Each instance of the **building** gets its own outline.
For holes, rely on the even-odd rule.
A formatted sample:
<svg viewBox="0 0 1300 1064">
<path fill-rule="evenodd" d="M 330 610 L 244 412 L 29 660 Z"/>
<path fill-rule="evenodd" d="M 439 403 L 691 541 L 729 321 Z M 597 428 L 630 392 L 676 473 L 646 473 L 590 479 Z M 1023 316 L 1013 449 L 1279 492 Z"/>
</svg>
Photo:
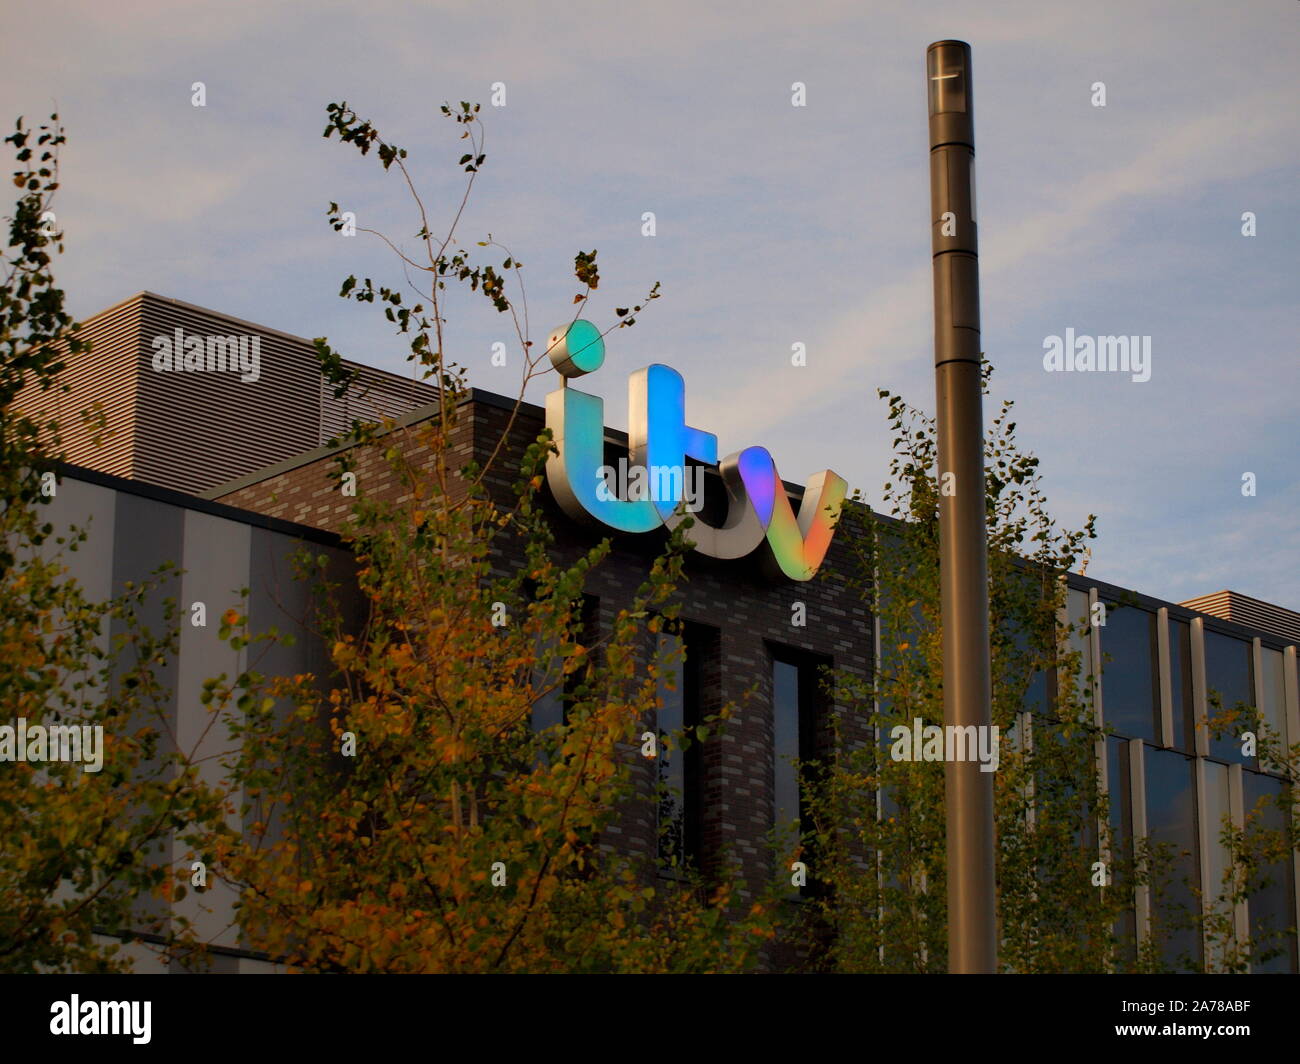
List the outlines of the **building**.
<svg viewBox="0 0 1300 1064">
<path fill-rule="evenodd" d="M 433 401 L 438 392 L 426 383 L 352 363 L 343 364 L 360 375 L 359 386 L 340 399 L 324 384 L 312 342 L 149 292 L 141 292 L 86 319 L 80 335 L 91 344 L 90 350 L 69 360 L 63 379 L 69 391 L 28 398 L 28 408 L 59 419 L 68 460 L 115 476 L 193 494 L 314 447 L 345 430 L 354 417 L 381 419 Z M 103 404 L 107 434 L 101 447 L 74 416 L 97 400 Z"/>
<path fill-rule="evenodd" d="M 175 491 L 81 467 L 68 466 L 47 509 L 48 519 L 59 531 L 72 526 L 88 528 L 87 544 L 62 558 L 91 601 L 103 601 L 119 593 L 127 581 L 146 583 L 164 559 L 174 562 L 178 570 L 164 577 L 139 619 L 156 630 L 164 618 L 159 599 L 168 595 L 183 603 L 203 602 L 214 619 L 229 607 L 247 608 L 251 624 L 259 631 L 275 626 L 295 636 L 296 644 L 276 643 L 265 665 L 286 672 L 319 670 L 326 662 L 323 648 L 302 628 L 310 590 L 293 576 L 293 556 L 306 544 L 330 557 L 342 576 L 351 559 L 332 534 L 207 501 Z M 199 743 L 209 716 L 199 698 L 202 680 L 225 673 L 233 677 L 248 667 L 248 649 L 234 652 L 216 637 L 215 628 L 180 624 L 178 656 L 163 667 L 158 677 L 171 694 L 163 709 L 175 728 L 175 742 L 187 750 L 193 743 L 200 757 L 219 752 L 220 735 Z M 215 945 L 213 972 L 265 971 L 267 965 L 240 948 L 221 906 L 234 900 L 221 884 L 214 884 L 208 902 L 216 901 L 210 914 L 193 904 L 194 895 L 176 904 Z M 150 950 L 130 946 L 140 971 L 158 971 L 158 960 Z M 116 620 L 104 642 L 123 631 Z M 245 602 L 237 592 L 244 586 L 250 590 Z M 178 861 L 184 856 L 177 846 L 172 856 Z"/>
<path fill-rule="evenodd" d="M 97 347 L 86 366 L 69 368 L 73 402 L 91 389 L 111 398 L 119 442 L 99 451 L 78 439 L 58 500 L 60 520 L 96 515 L 86 574 L 105 592 L 167 556 L 186 568 L 181 601 L 203 594 L 217 601 L 242 582 L 252 586 L 255 622 L 292 597 L 286 560 L 296 539 L 318 543 L 347 565 L 337 538 L 352 504 L 327 476 L 338 448 L 327 443 L 357 408 L 322 391 L 307 341 L 145 293 L 92 318 L 86 330 Z M 1130 603 L 1079 637 L 1100 721 L 1116 733 L 1106 738 L 1103 777 L 1113 799 L 1113 827 L 1121 839 L 1147 838 L 1173 844 L 1193 885 L 1217 882 L 1226 858 L 1217 833 L 1223 815 L 1238 823 L 1260 795 L 1290 783 L 1232 741 L 1212 740 L 1203 724 L 1211 691 L 1257 706 L 1270 727 L 1291 743 L 1300 742 L 1299 614 L 1229 592 L 1173 604 L 1071 573 L 1070 614 L 1083 617 L 1097 604 Z M 772 873 L 764 838 L 798 803 L 790 759 L 825 749 L 833 717 L 850 741 L 874 741 L 867 726 L 819 692 L 817 669 L 828 664 L 869 677 L 874 667 L 877 633 L 867 605 L 831 582 L 774 577 L 755 554 L 721 543 L 714 557 L 692 555 L 683 611 L 686 660 L 669 714 L 685 723 L 757 685 L 756 694 L 726 730 L 676 771 L 685 798 L 681 829 L 703 865 L 725 846 L 755 881 Z M 603 627 L 644 577 L 655 539 L 615 527 L 613 552 L 586 590 L 591 625 Z M 193 372 L 155 367 L 163 339 L 186 336 L 233 338 L 243 354 L 259 336 L 264 384 L 219 367 Z M 1296 972 L 1300 857 L 1293 857 L 1274 886 L 1236 907 L 1233 916 L 1241 938 L 1265 922 L 1292 928 L 1289 953 L 1260 968 Z M 502 436 L 514 401 L 472 389 L 456 450 L 466 458 L 486 456 Z M 430 417 L 428 388 L 369 370 L 372 393 L 362 413 L 396 415 L 399 427 Z M 182 734 L 197 708 L 190 689 L 199 678 L 229 667 L 187 632 L 176 671 L 176 725 Z M 699 430 L 678 426 L 704 475 L 704 518 L 721 525 L 729 487 Z M 573 500 L 552 506 L 561 552 L 575 553 L 601 535 L 571 520 Z M 627 852 L 654 853 L 657 832 L 651 815 L 631 815 L 613 832 Z M 591 411 L 601 436 L 594 446 L 611 466 L 645 441 L 644 425 L 629 434 L 607 428 Z M 553 410 L 523 405 L 508 441 L 517 450 L 555 416 Z M 362 458 L 357 473 L 367 492 L 393 498 L 401 489 L 376 459 Z M 765 467 L 746 482 L 753 494 L 776 478 L 776 500 L 799 504 L 805 491 Z M 1151 919 L 1151 899 L 1140 891 L 1131 930 L 1142 933 Z M 228 934 L 224 955 L 232 969 L 254 965 Z M 322 653 L 307 640 L 286 667 L 304 669 Z M 675 384 L 667 375 L 633 383 L 648 395 Z M 843 563 L 844 544 L 831 538 L 825 558 Z M 807 490 L 827 492 L 835 483 L 830 472 Z M 573 378 L 591 370 L 575 350 Z"/>
</svg>

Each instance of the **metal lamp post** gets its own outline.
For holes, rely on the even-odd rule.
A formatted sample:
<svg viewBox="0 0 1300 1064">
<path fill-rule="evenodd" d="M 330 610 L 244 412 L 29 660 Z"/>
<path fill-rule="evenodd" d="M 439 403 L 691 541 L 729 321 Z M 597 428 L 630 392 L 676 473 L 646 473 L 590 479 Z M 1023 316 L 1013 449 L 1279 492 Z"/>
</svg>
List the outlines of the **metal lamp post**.
<svg viewBox="0 0 1300 1064">
<path fill-rule="evenodd" d="M 978 268 L 974 194 L 974 149 L 970 48 L 965 42 L 944 40 L 927 48 L 938 446 L 940 481 L 940 569 L 942 602 L 944 722 L 946 726 L 989 728 L 991 721 L 987 565 Z M 984 973 L 997 971 L 997 937 L 994 898 L 994 832 L 992 776 L 974 760 L 948 760 L 945 766 L 949 948 L 950 973 Z"/>
</svg>

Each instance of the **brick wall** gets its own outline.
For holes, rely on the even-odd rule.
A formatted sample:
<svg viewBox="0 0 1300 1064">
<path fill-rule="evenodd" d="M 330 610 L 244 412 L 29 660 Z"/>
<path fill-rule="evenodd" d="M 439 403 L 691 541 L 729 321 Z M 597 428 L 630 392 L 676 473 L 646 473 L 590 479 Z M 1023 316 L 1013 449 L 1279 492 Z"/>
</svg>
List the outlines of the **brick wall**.
<svg viewBox="0 0 1300 1064">
<path fill-rule="evenodd" d="M 772 823 L 774 785 L 771 644 L 829 658 L 836 665 L 865 675 L 870 671 L 873 639 L 868 608 L 841 585 L 820 578 L 803 584 L 767 577 L 753 559 L 725 563 L 692 553 L 687 559 L 681 588 L 682 619 L 715 630 L 713 661 L 701 662 L 706 715 L 728 701 L 736 707 L 722 734 L 710 738 L 701 752 L 704 794 L 701 833 L 707 868 L 724 848 L 740 864 L 747 881 L 755 884 L 774 874 L 764 838 Z M 220 501 L 268 515 L 339 532 L 352 504 L 327 475 L 336 467 L 329 456 L 320 456 L 222 496 Z M 664 535 L 614 536 L 610 557 L 591 574 L 586 590 L 599 598 L 599 625 L 608 632 L 616 614 L 645 579 Z M 507 407 L 475 398 L 465 404 L 455 436 L 456 467 L 472 456 L 483 462 L 502 439 L 511 412 Z M 523 450 L 542 429 L 541 411 L 529 406 L 518 415 L 487 484 L 495 498 L 508 501 Z M 571 561 L 610 532 L 599 528 L 578 526 L 547 498 L 560 560 Z M 400 501 L 404 491 L 377 449 L 370 448 L 357 462 L 359 492 Z M 629 813 L 610 836 L 624 852 L 653 854 L 656 841 L 652 807 Z M 841 706 L 830 706 L 848 742 L 870 742 L 869 731 Z M 848 547 L 837 537 L 828 556 L 826 569 L 851 566 Z M 418 462 L 421 449 L 413 434 L 393 438 Z M 654 772 L 645 767 L 635 775 L 647 797 L 654 784 Z M 804 603 L 806 626 L 792 625 L 794 603 Z"/>
</svg>

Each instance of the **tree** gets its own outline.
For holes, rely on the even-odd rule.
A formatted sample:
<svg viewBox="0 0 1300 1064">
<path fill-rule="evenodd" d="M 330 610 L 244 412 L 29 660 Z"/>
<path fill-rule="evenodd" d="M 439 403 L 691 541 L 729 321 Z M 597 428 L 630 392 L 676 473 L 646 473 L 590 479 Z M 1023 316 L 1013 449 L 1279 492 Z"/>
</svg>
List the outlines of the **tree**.
<svg viewBox="0 0 1300 1064">
<path fill-rule="evenodd" d="M 1194 902 L 1180 910 L 1173 902 L 1181 857 L 1171 846 L 1128 837 L 1100 780 L 1106 739 L 1092 706 L 1091 668 L 1082 651 L 1090 615 L 1070 616 L 1065 574 L 1087 559 L 1086 541 L 1095 537 L 1094 516 L 1079 531 L 1060 531 L 1051 517 L 1040 484 L 1037 459 L 1017 447 L 1011 402 L 1004 402 L 984 443 L 989 552 L 992 719 L 1002 738 L 994 781 L 1001 966 L 1012 972 L 1158 970 L 1168 966 L 1161 943 L 1171 933 L 1185 928 L 1206 939 L 1220 966 L 1232 969 L 1278 942 L 1238 943 L 1232 933 L 1232 905 L 1277 876 L 1293 849 L 1298 823 L 1292 794 L 1286 787 L 1252 813 L 1243 829 L 1225 822 L 1223 840 L 1231 856 L 1223 883 L 1204 888 L 1217 897 L 1204 916 L 1198 890 L 1183 891 Z M 827 770 L 802 773 L 813 826 L 804 842 L 824 880 L 805 922 L 816 967 L 858 971 L 946 971 L 947 961 L 943 760 L 910 760 L 908 746 L 913 728 L 943 725 L 935 424 L 932 418 L 885 391 L 895 451 L 884 495 L 891 516 L 842 521 L 839 534 L 854 544 L 854 572 L 828 572 L 825 578 L 846 581 L 871 603 L 879 628 L 878 672 L 868 681 L 841 672 L 827 678 L 839 697 L 876 727 L 880 743 L 845 750 Z M 1138 888 L 1150 892 L 1154 917 L 1149 933 L 1138 942 L 1131 913 Z M 1274 741 L 1265 756 L 1295 774 L 1297 749 L 1285 752 Z"/>
<path fill-rule="evenodd" d="M 165 950 L 185 943 L 189 928 L 148 899 L 170 897 L 172 834 L 188 839 L 220 815 L 221 796 L 198 783 L 184 751 L 165 753 L 158 740 L 168 728 L 156 665 L 176 650 L 175 602 L 168 601 L 163 632 L 151 632 L 140 622 L 141 607 L 161 592 L 175 567 L 163 563 L 149 582 L 127 587 L 109 602 L 93 602 L 67 573 L 64 559 L 87 541 L 87 527 L 60 532 L 46 517 L 46 506 L 58 494 L 60 441 L 58 421 L 20 410 L 18 397 L 57 391 L 64 360 L 88 350 L 54 280 L 51 253 L 63 251 L 51 208 L 58 185 L 58 153 L 66 138 L 56 114 L 34 131 L 20 118 L 7 140 L 16 150 L 15 184 L 22 192 L 9 223 L 5 278 L 0 294 L 0 689 L 7 719 L 0 720 L 0 798 L 5 830 L 0 833 L 0 971 L 122 970 L 130 966 L 119 941 L 96 932 L 147 932 L 162 936 Z"/>
<path fill-rule="evenodd" d="M 1207 959 L 1217 970 L 1243 972 L 1254 966 L 1292 955 L 1296 933 L 1294 909 L 1282 914 L 1271 913 L 1264 919 L 1251 918 L 1252 927 L 1244 936 L 1239 933 L 1236 916 L 1241 903 L 1261 904 L 1263 893 L 1270 887 L 1289 884 L 1294 891 L 1292 855 L 1300 848 L 1300 797 L 1294 784 L 1300 777 L 1300 739 L 1290 744 L 1264 721 L 1258 707 L 1240 701 L 1226 707 L 1221 693 L 1212 689 L 1208 693 L 1209 709 L 1205 723 L 1211 736 L 1239 736 L 1248 731 L 1257 737 L 1259 762 L 1284 779 L 1259 777 L 1264 793 L 1253 800 L 1244 793 L 1242 821 L 1238 825 L 1228 813 L 1217 827 L 1218 842 L 1226 856 L 1219 880 L 1191 891 L 1200 903 L 1203 895 L 1206 901 L 1185 925 L 1202 932 Z M 1195 967 L 1193 958 L 1181 958 L 1184 967 Z"/>
<path fill-rule="evenodd" d="M 606 831 L 630 803 L 655 801 L 632 786 L 641 735 L 659 703 L 658 682 L 667 660 L 654 639 L 677 616 L 673 596 L 684 548 L 680 528 L 650 567 L 645 583 L 599 636 L 583 621 L 582 594 L 587 576 L 610 552 L 607 539 L 571 562 L 559 562 L 538 493 L 551 440 L 545 432 L 520 453 L 507 446 L 515 416 L 483 460 L 466 460 L 460 403 L 467 375 L 446 355 L 443 306 L 448 281 L 465 283 L 513 321 L 527 382 L 547 356 L 528 337 L 526 313 L 507 296 L 506 275 L 522 284 L 521 263 L 490 236 L 478 245 L 502 251 L 502 266 L 478 265 L 456 241 L 457 223 L 485 157 L 477 106 L 442 107 L 468 143 L 458 163 L 470 177 L 446 233 L 437 238 L 405 163 L 407 155 L 344 104 L 330 104 L 327 132 L 398 169 L 421 220 L 418 258 L 381 235 L 419 284 L 420 302 L 408 306 L 401 291 L 348 277 L 339 295 L 364 303 L 379 302 L 440 396 L 435 416 L 416 426 L 356 423 L 333 476 L 356 484 L 358 500 L 345 536 L 354 551 L 364 621 L 355 626 L 344 587 L 329 583 L 321 558 L 303 560 L 325 594 L 315 623 L 330 649 L 331 676 L 268 677 L 254 671 L 209 691 L 214 708 L 239 701 L 247 717 L 233 728 L 232 782 L 245 790 L 248 835 L 214 834 L 215 869 L 242 892 L 239 922 L 248 945 L 309 971 L 622 971 L 743 970 L 772 934 L 771 909 L 761 898 L 746 906 L 728 877 L 658 879 L 652 856 L 638 860 L 612 851 Z M 575 321 L 600 280 L 594 251 L 575 256 Z M 326 377 L 341 391 L 351 383 L 340 358 L 322 338 L 316 343 Z M 380 467 L 391 469 L 403 488 L 396 501 L 365 490 Z M 262 639 L 237 612 L 226 617 L 224 634 L 237 645 Z M 622 329 L 659 293 L 657 284 L 641 305 L 616 311 Z M 564 707 L 548 728 L 532 727 L 540 706 Z M 345 224 L 336 203 L 329 205 L 332 225 Z"/>
</svg>

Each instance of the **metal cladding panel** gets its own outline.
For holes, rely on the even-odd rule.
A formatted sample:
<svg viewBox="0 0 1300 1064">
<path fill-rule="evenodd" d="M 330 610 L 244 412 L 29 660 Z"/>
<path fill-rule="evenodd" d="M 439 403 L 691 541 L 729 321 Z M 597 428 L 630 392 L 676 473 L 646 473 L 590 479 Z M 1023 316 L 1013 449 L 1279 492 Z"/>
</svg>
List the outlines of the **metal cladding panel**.
<svg viewBox="0 0 1300 1064">
<path fill-rule="evenodd" d="M 425 381 L 401 376 L 357 363 L 346 362 L 349 367 L 360 372 L 360 379 L 340 398 L 334 398 L 332 387 L 320 381 L 320 443 L 347 434 L 353 420 L 381 422 L 385 417 L 397 418 L 414 409 L 437 402 L 438 389 Z"/>
<path fill-rule="evenodd" d="M 1222 591 L 1183 601 L 1180 605 L 1226 619 L 1230 619 L 1228 591 Z"/>
<path fill-rule="evenodd" d="M 345 616 L 361 616 L 362 601 L 350 551 L 310 531 L 130 482 L 109 483 L 95 471 L 64 469 L 56 495 L 45 505 L 45 515 L 61 536 L 72 526 L 87 528 L 87 539 L 77 551 L 62 555 L 70 576 L 81 583 L 90 601 L 104 601 L 124 592 L 127 581 L 153 585 L 134 611 L 141 627 L 160 637 L 167 631 L 176 637 L 175 651 L 150 666 L 159 687 L 159 699 L 148 698 L 129 726 L 158 728 L 160 758 L 179 748 L 197 758 L 201 778 L 220 786 L 225 774 L 215 755 L 229 745 L 225 721 L 216 721 L 200 697 L 205 680 L 224 674 L 230 680 L 248 665 L 248 650 L 233 650 L 219 638 L 220 617 L 225 608 L 242 603 L 240 588 L 250 588 L 249 611 L 258 634 L 273 625 L 296 635 L 296 645 L 270 644 L 270 670 L 315 671 L 328 680 L 329 656 L 315 629 L 294 620 L 307 614 L 312 588 L 294 580 L 292 557 L 305 546 L 329 559 L 328 579 L 339 582 Z M 203 938 L 221 948 L 237 944 L 233 890 L 212 879 L 201 899 L 193 893 L 171 905 L 170 914 L 192 920 Z M 139 649 L 129 644 L 115 648 L 109 637 L 124 637 L 131 629 L 122 618 L 107 619 L 100 644 L 119 681 Z M 140 854 L 144 860 L 183 867 L 192 854 L 173 832 Z M 138 927 L 169 912 L 166 901 L 151 894 L 140 897 L 135 912 Z M 51 537 L 38 550 L 47 560 L 60 556 L 60 545 Z M 212 970 L 237 970 L 236 959 L 227 954 Z M 197 602 L 205 604 L 205 624 L 195 624 Z M 226 821 L 237 830 L 242 822 L 236 812 Z M 157 576 L 163 562 L 173 562 L 176 568 Z M 140 959 L 155 964 L 156 955 L 145 951 Z M 175 600 L 175 611 L 168 617 L 167 598 Z M 239 720 L 238 707 L 228 707 L 232 717 Z"/>
<path fill-rule="evenodd" d="M 120 493 L 115 504 L 112 563 L 112 583 L 114 595 L 124 594 L 128 581 L 138 588 L 146 588 L 142 604 L 132 610 L 136 626 L 158 640 L 179 630 L 178 616 L 168 617 L 167 599 L 178 600 L 182 586 L 177 572 L 183 563 L 183 532 L 184 510 L 147 498 Z M 163 663 L 152 665 L 151 676 L 158 686 L 159 698 L 145 697 L 127 725 L 134 731 L 145 727 L 157 730 L 157 758 L 142 761 L 139 771 L 157 771 L 166 757 L 175 751 L 177 664 L 174 656 L 163 655 Z M 149 862 L 170 862 L 170 843 L 165 837 L 145 848 L 140 857 Z M 165 900 L 151 895 L 138 898 L 139 912 L 156 918 L 166 913 Z M 114 644 L 134 630 L 124 617 L 113 617 L 109 628 Z M 133 655 L 125 654 L 114 658 L 114 683 L 118 685 L 135 660 Z M 160 571 L 165 562 L 178 568 Z"/>
<path fill-rule="evenodd" d="M 365 615 L 364 599 L 356 583 L 355 560 L 348 549 L 310 544 L 261 528 L 251 528 L 249 541 L 248 610 L 249 626 L 254 633 L 264 634 L 272 630 L 295 637 L 292 646 L 281 637 L 259 646 L 257 668 L 268 676 L 313 675 L 315 688 L 321 695 L 320 726 L 328 734 L 327 694 L 336 679 L 329 650 L 320 637 L 322 617 L 342 617 L 345 631 L 356 634 Z M 326 558 L 326 582 L 337 587 L 334 592 L 303 579 L 299 562 L 302 555 Z M 280 838 L 282 806 L 258 806 L 245 817 L 244 828 L 249 829 L 253 821 L 266 816 L 271 840 Z M 283 722 L 294 706 L 282 699 L 275 710 Z"/>
<path fill-rule="evenodd" d="M 49 561 L 57 557 L 63 567 L 65 578 L 78 584 L 88 602 L 103 602 L 114 596 L 113 565 L 115 548 L 117 491 L 64 475 L 55 494 L 45 505 L 42 518 L 54 526 L 54 535 L 44 543 L 41 552 Z M 95 642 L 100 652 L 107 657 L 111 649 L 110 626 L 106 619 L 101 621 L 100 632 Z M 95 675 L 99 662 L 87 659 L 81 680 L 91 680 Z M 102 689 L 86 687 L 83 696 L 87 701 L 97 701 L 102 695 Z M 71 540 L 78 530 L 85 530 L 86 541 L 73 550 Z M 61 538 L 67 540 L 63 545 L 57 541 Z"/>
<path fill-rule="evenodd" d="M 58 420 L 64 460 L 117 476 L 130 477 L 134 475 L 137 355 L 140 311 L 139 297 L 133 297 L 84 321 L 79 337 L 89 342 L 91 349 L 75 356 L 64 355 L 65 367 L 57 379 L 70 390 L 62 394 L 55 388 L 42 392 L 29 383 L 16 399 L 16 408 L 37 420 Z M 100 444 L 95 444 L 90 431 L 83 425 L 80 414 L 97 401 L 103 406 L 108 433 Z"/>
<path fill-rule="evenodd" d="M 142 300 L 138 349 L 139 387 L 136 423 L 135 478 L 193 494 L 313 447 L 318 443 L 318 367 L 312 347 L 306 341 L 195 307 L 146 293 Z M 255 340 L 258 356 L 255 373 L 237 366 L 220 369 L 206 353 L 203 370 L 158 370 L 154 368 L 155 341 L 175 344 L 178 329 L 183 340 L 203 337 L 205 353 L 212 352 L 207 338 L 233 338 L 245 345 L 244 355 L 251 356 Z"/>
<path fill-rule="evenodd" d="M 177 668 L 177 704 L 175 734 L 179 747 L 197 759 L 199 778 L 217 788 L 226 782 L 220 756 L 231 747 L 226 725 L 231 721 L 243 724 L 246 716 L 235 703 L 225 708 L 229 718 L 219 723 L 201 697 L 205 680 L 223 675 L 232 680 L 247 668 L 248 648 L 235 649 L 219 637 L 222 614 L 229 608 L 240 609 L 244 603 L 238 590 L 248 585 L 252 528 L 246 523 L 187 509 L 183 513 L 183 574 L 181 578 L 181 619 Z M 201 895 L 194 891 L 174 903 L 174 913 L 186 915 L 206 942 L 227 946 L 239 945 L 234 914 L 239 892 L 216 876 Z M 173 836 L 171 857 L 176 867 L 185 868 L 200 855 L 192 854 L 180 838 Z M 203 625 L 196 625 L 195 603 L 203 603 Z M 239 816 L 229 815 L 226 823 L 234 830 L 241 828 Z M 237 808 L 243 792 L 232 795 Z"/>
<path fill-rule="evenodd" d="M 1300 644 L 1300 613 L 1228 590 L 1213 593 L 1187 600 L 1179 604 L 1192 609 L 1246 626 L 1282 639 Z"/>
<path fill-rule="evenodd" d="M 360 380 L 339 400 L 324 385 L 314 347 L 308 340 L 153 293 L 143 291 L 87 319 L 80 331 L 92 350 L 68 358 L 59 379 L 71 389 L 66 394 L 29 388 L 19 395 L 17 408 L 40 420 L 57 419 L 63 438 L 63 460 L 79 466 L 195 495 L 298 455 L 349 429 L 353 419 L 373 421 L 400 416 L 437 401 L 438 389 L 426 382 L 355 363 L 346 364 L 360 372 Z M 98 400 L 103 405 L 108 429 L 106 440 L 97 445 L 78 414 Z"/>
</svg>

